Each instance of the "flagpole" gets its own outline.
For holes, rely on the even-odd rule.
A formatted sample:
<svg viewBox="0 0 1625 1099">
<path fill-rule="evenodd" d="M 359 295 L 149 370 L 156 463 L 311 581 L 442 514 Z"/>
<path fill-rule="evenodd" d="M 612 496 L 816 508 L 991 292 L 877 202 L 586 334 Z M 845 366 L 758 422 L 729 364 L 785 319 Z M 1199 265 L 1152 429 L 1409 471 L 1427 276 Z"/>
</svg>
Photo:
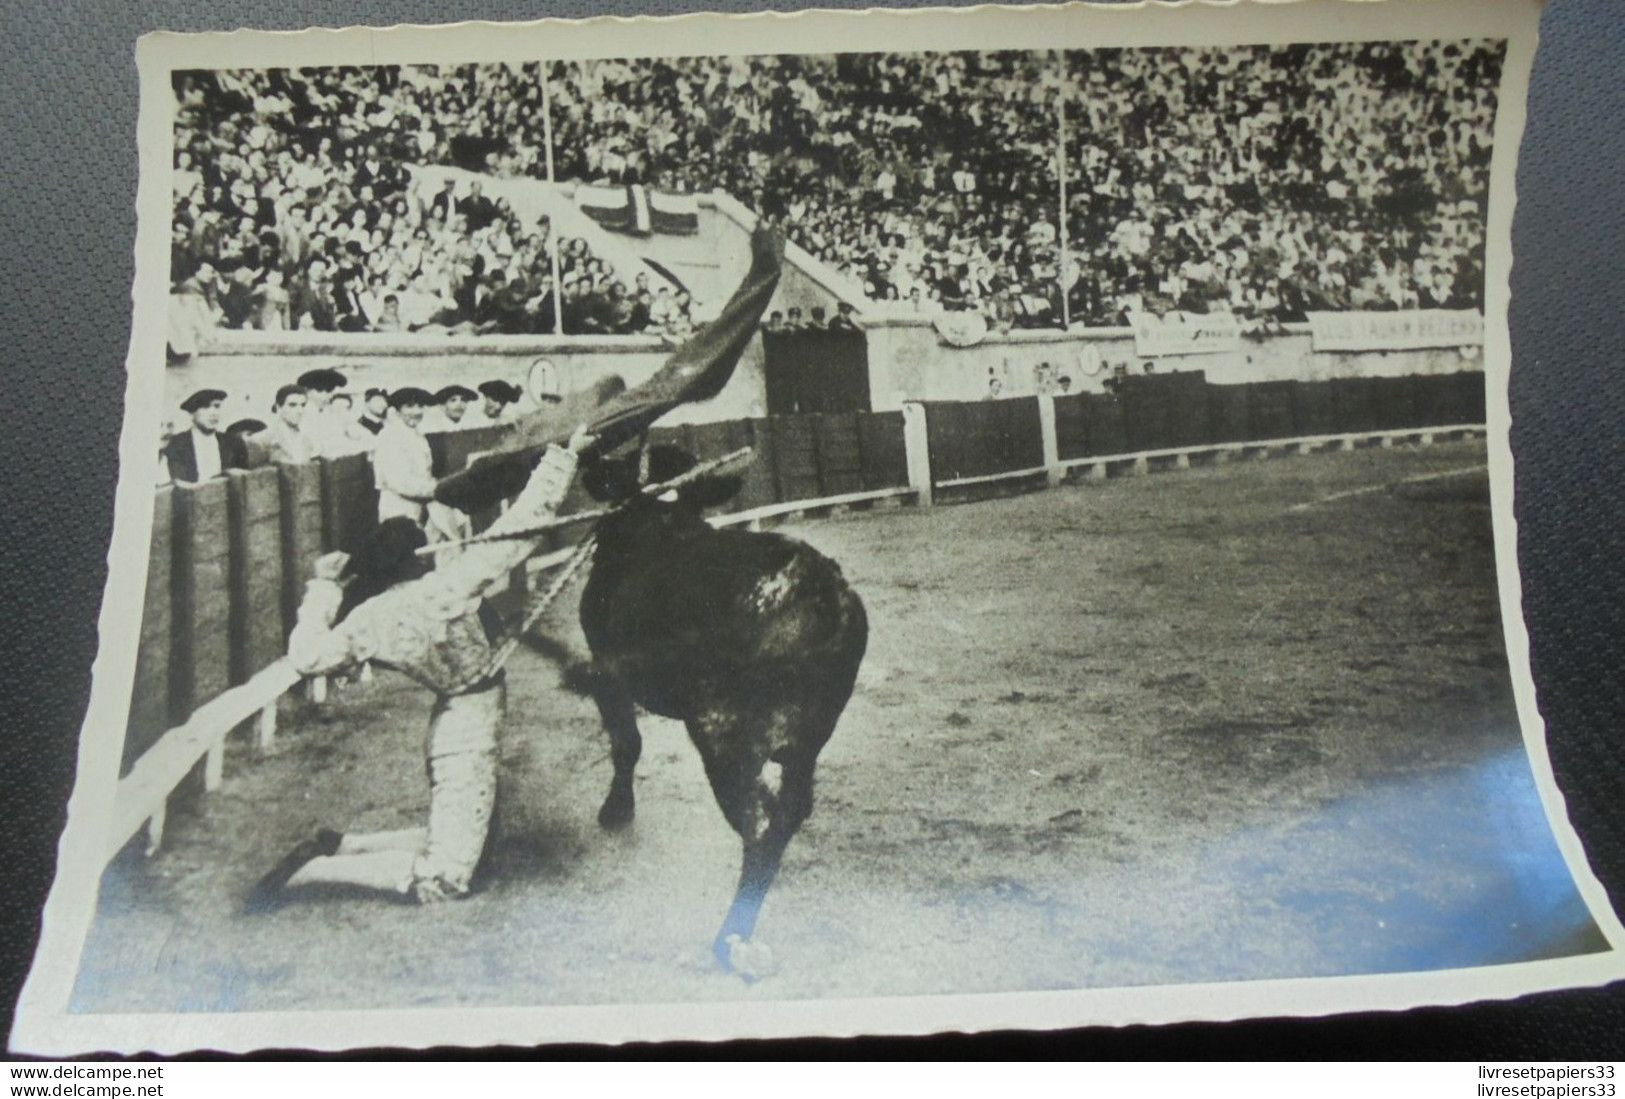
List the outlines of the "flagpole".
<svg viewBox="0 0 1625 1099">
<path fill-rule="evenodd" d="M 1067 153 L 1066 98 L 1067 85 L 1066 54 L 1062 51 L 1055 51 L 1060 71 L 1057 96 L 1058 146 L 1057 166 L 1059 203 L 1058 220 L 1059 261 L 1057 278 L 1060 288 L 1062 328 L 1070 328 L 1069 288 L 1067 281 L 1069 262 L 1069 241 L 1067 221 Z"/>
<path fill-rule="evenodd" d="M 544 149 L 547 178 L 554 201 L 558 200 L 558 194 L 554 160 L 554 143 L 551 118 L 550 77 L 551 62 L 540 62 L 544 113 Z M 550 232 L 547 244 L 550 261 L 554 315 L 554 335 L 563 335 L 562 316 L 562 293 L 560 263 L 558 248 L 559 239 L 558 228 L 550 219 Z"/>
</svg>

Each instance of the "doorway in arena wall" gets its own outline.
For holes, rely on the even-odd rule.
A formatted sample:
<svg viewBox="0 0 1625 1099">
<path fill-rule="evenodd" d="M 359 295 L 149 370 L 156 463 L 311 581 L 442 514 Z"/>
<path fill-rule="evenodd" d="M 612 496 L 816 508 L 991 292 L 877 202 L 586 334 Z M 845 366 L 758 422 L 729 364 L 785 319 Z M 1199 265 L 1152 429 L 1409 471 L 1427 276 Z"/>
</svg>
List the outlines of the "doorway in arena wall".
<svg viewBox="0 0 1625 1099">
<path fill-rule="evenodd" d="M 866 336 L 860 331 L 813 331 L 763 332 L 767 408 L 770 415 L 822 412 L 870 411 Z"/>
</svg>

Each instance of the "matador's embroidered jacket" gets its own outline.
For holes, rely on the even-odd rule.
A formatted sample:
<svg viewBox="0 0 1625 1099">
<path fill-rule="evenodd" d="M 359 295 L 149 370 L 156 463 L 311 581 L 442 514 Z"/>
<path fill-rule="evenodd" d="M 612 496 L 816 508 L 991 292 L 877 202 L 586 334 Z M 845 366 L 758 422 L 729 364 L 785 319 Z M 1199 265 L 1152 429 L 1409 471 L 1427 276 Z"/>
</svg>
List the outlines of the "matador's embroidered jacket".
<svg viewBox="0 0 1625 1099">
<path fill-rule="evenodd" d="M 476 543 L 422 578 L 399 584 L 354 608 L 338 626 L 333 625 L 344 592 L 337 582 L 318 578 L 309 581 L 289 643 L 289 660 L 301 674 L 316 676 L 370 660 L 392 667 L 441 695 L 459 693 L 478 681 L 493 652 L 478 610 L 485 590 L 538 550 L 541 536 Z M 547 450 L 522 492 L 486 533 L 498 533 L 537 526 L 553 516 L 568 490 L 576 469 L 576 455 L 554 445 Z"/>
</svg>

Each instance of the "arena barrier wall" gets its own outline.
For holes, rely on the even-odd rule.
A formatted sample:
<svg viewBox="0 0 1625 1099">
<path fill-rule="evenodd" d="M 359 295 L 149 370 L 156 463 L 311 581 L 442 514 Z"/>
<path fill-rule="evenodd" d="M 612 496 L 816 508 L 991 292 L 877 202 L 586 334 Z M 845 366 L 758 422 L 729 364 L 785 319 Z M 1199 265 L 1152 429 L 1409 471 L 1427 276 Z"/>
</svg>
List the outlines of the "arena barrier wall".
<svg viewBox="0 0 1625 1099">
<path fill-rule="evenodd" d="M 1297 452 L 1483 431 L 1485 377 L 1478 371 L 1432 376 L 1221 386 L 1190 372 L 1128 379 L 1116 392 L 969 402 L 912 403 L 897 411 L 808 414 L 662 426 L 651 432 L 651 443 L 679 445 L 703 460 L 751 446 L 755 460 L 742 471 L 742 490 L 711 522 L 755 527 L 775 519 L 910 502 L 923 506 L 985 490 L 1058 484 L 1072 477 L 1104 477 L 1244 453 Z M 272 744 L 280 705 L 300 679 L 281 658 L 313 560 L 326 550 L 354 548 L 376 523 L 376 494 L 365 455 L 239 472 L 201 485 L 163 486 L 156 491 L 146 602 L 108 858 L 115 857 L 146 824 L 149 854 L 159 847 L 170 798 L 195 776 L 206 791 L 222 782 L 225 742 L 233 730 L 252 726 L 261 749 Z M 523 598 L 526 576 L 562 562 L 586 527 L 562 529 L 551 548 L 518 573 L 505 596 Z M 477 429 L 446 436 L 448 463 L 454 469 L 495 443 L 502 429 Z M 565 514 L 594 506 L 577 488 L 560 511 Z M 325 680 L 310 681 L 309 701 L 323 701 Z M 476 517 L 476 530 L 488 525 L 494 513 Z"/>
</svg>

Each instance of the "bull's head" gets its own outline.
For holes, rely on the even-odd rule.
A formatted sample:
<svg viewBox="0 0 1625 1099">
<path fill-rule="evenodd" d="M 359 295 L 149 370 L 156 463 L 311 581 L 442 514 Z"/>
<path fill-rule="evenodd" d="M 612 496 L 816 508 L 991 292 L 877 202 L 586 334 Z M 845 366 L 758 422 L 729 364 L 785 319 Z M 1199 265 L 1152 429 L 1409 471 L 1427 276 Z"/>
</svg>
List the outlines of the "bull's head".
<svg viewBox="0 0 1625 1099">
<path fill-rule="evenodd" d="M 581 486 L 595 501 L 607 504 L 625 503 L 641 495 L 646 487 L 664 483 L 682 475 L 698 464 L 694 456 L 677 445 L 659 444 L 642 450 L 635 448 L 620 456 L 598 458 L 584 463 L 581 473 Z M 742 478 L 736 475 L 716 474 L 701 477 L 674 490 L 675 498 L 659 497 L 663 501 L 700 511 L 720 506 L 735 497 L 742 487 Z"/>
</svg>

